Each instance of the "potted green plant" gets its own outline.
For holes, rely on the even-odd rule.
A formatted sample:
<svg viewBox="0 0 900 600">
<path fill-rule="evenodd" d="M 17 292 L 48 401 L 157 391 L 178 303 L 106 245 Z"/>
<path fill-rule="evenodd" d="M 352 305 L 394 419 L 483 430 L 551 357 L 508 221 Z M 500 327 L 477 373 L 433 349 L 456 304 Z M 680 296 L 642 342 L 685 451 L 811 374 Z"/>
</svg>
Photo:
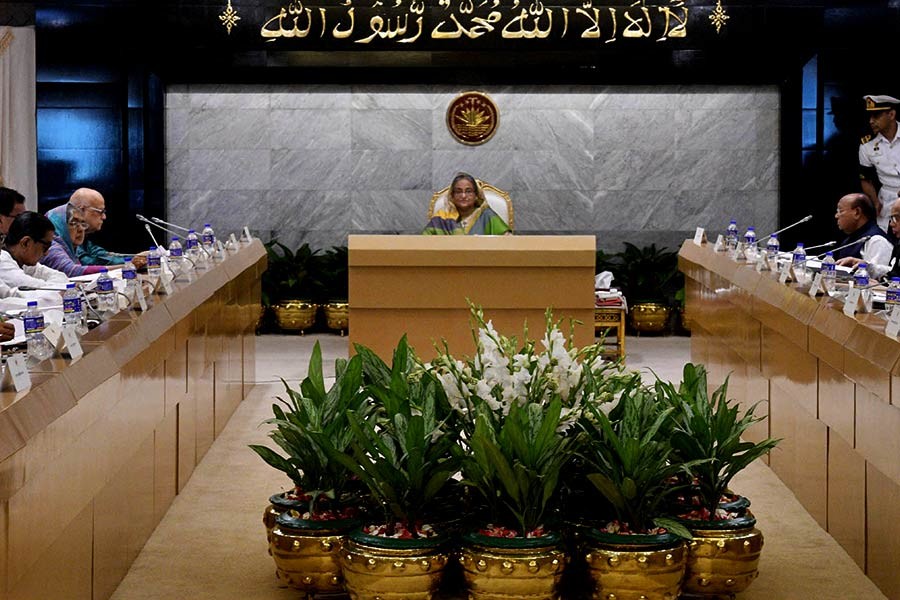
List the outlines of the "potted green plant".
<svg viewBox="0 0 900 600">
<path fill-rule="evenodd" d="M 340 331 L 342 336 L 349 326 L 349 311 L 348 296 L 349 290 L 348 267 L 348 248 L 344 246 L 334 246 L 322 255 L 317 262 L 317 296 L 319 304 L 323 307 L 326 323 L 329 329 Z"/>
<path fill-rule="evenodd" d="M 274 239 L 265 244 L 268 262 L 268 266 L 261 279 L 263 306 L 273 311 L 277 324 L 282 330 L 303 332 L 314 324 L 317 308 L 313 298 L 315 287 L 312 279 L 309 275 L 319 251 L 312 251 L 307 242 L 294 251 Z"/>
<path fill-rule="evenodd" d="M 691 536 L 684 526 L 664 515 L 665 499 L 679 490 L 671 484 L 672 477 L 684 472 L 690 465 L 678 460 L 663 431 L 664 426 L 674 408 L 663 409 L 655 392 L 641 385 L 639 375 L 635 375 L 631 383 L 622 393 L 618 402 L 608 415 L 601 407 L 589 403 L 579 424 L 584 434 L 580 448 L 587 478 L 607 501 L 612 513 L 594 526 L 581 529 L 587 550 L 586 560 L 596 591 L 604 597 L 632 597 L 641 592 L 652 598 L 678 597 L 683 582 L 687 553 L 683 538 Z"/>
<path fill-rule="evenodd" d="M 342 450 L 348 448 L 353 437 L 349 413 L 363 419 L 371 412 L 362 386 L 363 376 L 361 357 L 336 361 L 334 383 L 329 390 L 325 388 L 320 345 L 316 342 L 311 356 L 307 376 L 296 390 L 284 382 L 287 399 L 281 398 L 272 407 L 274 417 L 264 423 L 275 426 L 269 435 L 283 454 L 262 445 L 250 446 L 267 464 L 284 473 L 294 485 L 288 492 L 272 495 L 264 516 L 271 553 L 276 563 L 278 577 L 290 585 L 311 593 L 340 590 L 340 571 L 337 558 L 341 537 L 345 531 L 357 524 L 362 501 L 360 488 L 344 465 L 331 461 L 312 440 L 313 435 L 327 436 L 333 448 Z"/>
<path fill-rule="evenodd" d="M 499 334 L 477 306 L 471 306 L 476 355 L 461 362 L 453 357 L 446 346 L 431 367 L 441 380 L 452 406 L 457 410 L 465 455 L 462 462 L 463 483 L 480 502 L 479 517 L 463 537 L 462 561 L 468 596 L 476 600 L 506 593 L 521 598 L 555 598 L 566 558 L 561 543 L 561 528 L 554 514 L 560 503 L 560 476 L 573 456 L 578 434 L 573 428 L 584 403 L 595 402 L 600 389 L 590 384 L 603 380 L 603 373 L 621 368 L 601 360 L 599 344 L 576 350 L 564 335 L 548 310 L 541 350 L 525 331 L 524 342 Z"/>
<path fill-rule="evenodd" d="M 639 332 L 658 333 L 667 330 L 675 294 L 683 285 L 683 277 L 678 270 L 677 253 L 664 248 L 657 248 L 655 244 L 641 247 L 625 242 L 625 250 L 615 255 L 616 261 L 612 270 L 616 284 L 624 293 L 630 308 L 632 326 Z"/>
<path fill-rule="evenodd" d="M 755 404 L 745 411 L 727 399 L 727 378 L 709 397 L 706 368 L 689 363 L 683 368 L 683 380 L 677 388 L 671 383 L 657 381 L 656 387 L 671 407 L 671 441 L 676 457 L 690 465 L 687 482 L 691 485 L 675 509 L 677 516 L 692 532 L 694 540 L 689 553 L 685 590 L 693 594 L 713 595 L 737 593 L 747 588 L 756 576 L 763 540 L 761 532 L 755 528 L 756 520 L 746 507 L 749 503 L 731 493 L 728 486 L 735 475 L 776 446 L 779 440 L 769 438 L 756 443 L 741 440 L 743 433 L 762 418 L 754 416 Z"/>
<path fill-rule="evenodd" d="M 449 504 L 442 496 L 452 485 L 459 466 L 460 449 L 457 443 L 457 430 L 447 424 L 450 412 L 445 393 L 437 379 L 416 361 L 404 335 L 395 350 L 390 370 L 368 349 L 357 345 L 357 353 L 367 365 L 364 370 L 368 373 L 366 389 L 374 406 L 374 419 L 363 419 L 353 412 L 348 415 L 354 434 L 349 451 L 339 452 L 324 433 L 313 435 L 314 441 L 330 458 L 355 474 L 369 489 L 375 507 L 363 527 L 350 533 L 342 555 L 342 568 L 348 590 L 354 598 L 373 599 L 386 588 L 413 597 L 428 597 L 437 590 L 447 562 L 450 526 L 444 513 Z M 459 501 L 455 498 L 450 507 L 458 508 Z"/>
</svg>

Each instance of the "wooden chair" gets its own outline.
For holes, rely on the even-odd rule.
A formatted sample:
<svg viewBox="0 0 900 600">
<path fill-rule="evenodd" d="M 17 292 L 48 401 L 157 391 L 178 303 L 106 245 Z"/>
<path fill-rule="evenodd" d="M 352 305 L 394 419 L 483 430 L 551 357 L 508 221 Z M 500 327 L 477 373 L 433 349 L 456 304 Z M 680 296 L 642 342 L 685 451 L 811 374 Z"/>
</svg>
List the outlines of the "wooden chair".
<svg viewBox="0 0 900 600">
<path fill-rule="evenodd" d="M 476 181 L 481 189 L 490 208 L 506 222 L 510 229 L 514 230 L 514 212 L 511 200 L 508 193 L 492 185 L 476 179 Z M 427 219 L 431 219 L 438 211 L 450 209 L 449 192 L 449 185 L 433 195 L 429 206 Z"/>
</svg>

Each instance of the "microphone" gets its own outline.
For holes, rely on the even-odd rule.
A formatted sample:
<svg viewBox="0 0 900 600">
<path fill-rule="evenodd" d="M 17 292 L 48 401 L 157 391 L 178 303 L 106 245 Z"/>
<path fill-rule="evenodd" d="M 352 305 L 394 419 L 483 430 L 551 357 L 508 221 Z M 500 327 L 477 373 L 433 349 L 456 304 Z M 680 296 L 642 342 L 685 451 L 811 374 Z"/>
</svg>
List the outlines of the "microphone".
<svg viewBox="0 0 900 600">
<path fill-rule="evenodd" d="M 151 221 L 158 224 L 167 225 L 174 228 L 185 232 L 189 232 L 189 229 L 163 220 L 156 217 L 151 217 Z"/>
<path fill-rule="evenodd" d="M 26 286 L 17 286 L 17 289 L 21 291 L 48 291 L 59 292 L 63 292 L 66 290 L 55 288 L 46 287 Z"/>
<path fill-rule="evenodd" d="M 771 233 L 763 238 L 757 240 L 758 244 L 763 242 L 767 240 L 771 237 L 779 234 L 800 224 L 810 221 L 814 216 L 810 214 L 798 221 L 781 229 Z"/>
<path fill-rule="evenodd" d="M 805 249 L 808 250 L 806 251 L 834 246 L 836 243 L 836 241 L 829 241 L 829 242 L 814 246 Z"/>
<path fill-rule="evenodd" d="M 147 227 L 148 233 L 150 232 L 149 225 L 156 227 L 173 235 L 179 236 L 180 234 L 144 217 L 139 214 L 135 214 L 136 218 L 145 223 L 145 227 Z M 201 243 L 196 246 L 201 249 L 205 253 L 207 257 L 211 259 L 212 255 Z M 162 249 L 164 248 L 157 243 L 158 248 Z M 151 232 L 151 239 L 153 236 Z"/>
<path fill-rule="evenodd" d="M 154 244 L 157 248 L 161 247 L 153 234 L 149 224 L 145 224 L 145 228 L 148 234 L 151 238 Z"/>
<path fill-rule="evenodd" d="M 833 249 L 835 251 L 843 249 L 857 244 L 863 243 L 869 240 L 869 239 L 874 236 L 870 235 L 869 236 L 865 236 L 855 241 L 843 245 Z M 822 258 L 826 255 L 824 253 L 817 256 L 816 259 Z"/>
</svg>

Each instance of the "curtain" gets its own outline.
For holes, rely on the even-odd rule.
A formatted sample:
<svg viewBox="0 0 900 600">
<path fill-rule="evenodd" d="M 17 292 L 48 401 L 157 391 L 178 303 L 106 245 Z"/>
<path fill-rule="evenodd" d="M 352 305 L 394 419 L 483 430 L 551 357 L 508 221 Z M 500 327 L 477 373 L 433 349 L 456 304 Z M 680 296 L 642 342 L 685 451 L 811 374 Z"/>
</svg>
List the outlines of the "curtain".
<svg viewBox="0 0 900 600">
<path fill-rule="evenodd" d="M 36 92 L 35 47 L 35 33 L 32 27 L 5 27 L 0 27 L 0 185 L 16 189 L 26 197 L 26 207 L 31 210 L 37 210 Z"/>
</svg>

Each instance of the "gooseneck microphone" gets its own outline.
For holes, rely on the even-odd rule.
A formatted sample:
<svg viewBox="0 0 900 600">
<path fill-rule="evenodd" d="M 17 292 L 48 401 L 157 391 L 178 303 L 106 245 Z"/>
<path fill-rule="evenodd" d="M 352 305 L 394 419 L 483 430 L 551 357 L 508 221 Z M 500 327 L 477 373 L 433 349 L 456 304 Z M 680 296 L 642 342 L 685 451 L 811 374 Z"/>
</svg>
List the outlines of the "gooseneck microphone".
<svg viewBox="0 0 900 600">
<path fill-rule="evenodd" d="M 778 235 L 796 226 L 809 221 L 814 217 L 810 214 L 796 222 L 789 225 L 779 230 L 775 231 L 764 237 L 757 240 L 757 244 L 761 243 L 767 240 L 773 236 Z"/>
<path fill-rule="evenodd" d="M 863 243 L 869 240 L 869 239 L 874 236 L 870 235 L 869 236 L 865 236 L 859 239 L 849 243 L 843 245 L 833 249 L 832 252 L 836 251 L 858 244 Z M 816 258 L 822 258 L 826 255 L 824 253 L 817 256 Z"/>
<path fill-rule="evenodd" d="M 169 222 L 163 220 L 156 217 L 151 217 L 150 220 L 157 224 L 164 225 L 177 229 L 184 232 L 189 232 L 189 229 Z"/>
<path fill-rule="evenodd" d="M 837 242 L 835 241 L 829 241 L 829 242 L 806 248 L 807 251 L 834 246 Z"/>
</svg>

